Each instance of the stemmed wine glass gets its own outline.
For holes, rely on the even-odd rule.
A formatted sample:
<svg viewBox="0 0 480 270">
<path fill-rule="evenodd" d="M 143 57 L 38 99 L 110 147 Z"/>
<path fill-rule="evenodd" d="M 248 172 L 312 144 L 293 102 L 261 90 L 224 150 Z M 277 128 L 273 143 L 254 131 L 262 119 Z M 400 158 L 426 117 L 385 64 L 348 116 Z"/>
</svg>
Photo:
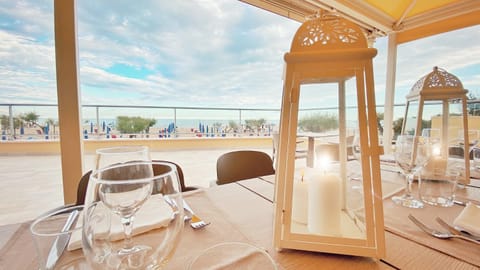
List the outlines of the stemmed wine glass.
<svg viewBox="0 0 480 270">
<path fill-rule="evenodd" d="M 414 175 L 426 165 L 431 156 L 431 147 L 428 138 L 420 136 L 408 135 L 399 135 L 396 140 L 394 157 L 397 164 L 401 169 L 406 178 L 405 183 L 405 191 L 403 195 L 391 197 L 396 204 L 411 208 L 423 208 L 424 203 L 413 197 L 411 187 L 414 179 Z"/>
<path fill-rule="evenodd" d="M 111 165 L 95 171 L 91 174 L 89 192 L 95 193 L 86 198 L 98 198 L 88 200 L 85 204 L 82 239 L 84 253 L 90 266 L 94 269 L 161 269 L 172 255 L 179 241 L 180 232 L 183 227 L 183 203 L 178 175 L 175 167 L 169 163 L 146 161 L 132 161 Z M 156 172 L 163 172 L 156 175 Z"/>
<path fill-rule="evenodd" d="M 138 146 L 132 145 L 130 146 L 121 146 L 105 148 L 101 148 L 96 150 L 95 164 L 95 169 L 100 169 L 110 165 L 115 164 L 134 161 L 147 161 L 151 160 L 149 151 L 148 147 L 144 146 Z"/>
</svg>

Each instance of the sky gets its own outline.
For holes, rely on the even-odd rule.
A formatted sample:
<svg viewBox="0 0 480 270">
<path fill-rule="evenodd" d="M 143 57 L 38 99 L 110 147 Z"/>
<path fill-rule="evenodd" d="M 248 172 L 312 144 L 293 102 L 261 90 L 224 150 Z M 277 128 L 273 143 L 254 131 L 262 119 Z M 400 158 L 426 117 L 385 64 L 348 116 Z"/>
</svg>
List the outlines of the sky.
<svg viewBox="0 0 480 270">
<path fill-rule="evenodd" d="M 239 108 L 281 108 L 283 55 L 289 51 L 291 42 L 299 23 L 235 0 L 189 0 L 167 1 L 144 0 L 140 2 L 123 0 L 117 1 L 98 0 L 94 1 L 77 1 L 78 36 L 81 97 L 82 104 L 216 107 Z M 53 28 L 53 0 L 0 0 L 0 103 L 27 103 L 56 104 L 55 59 Z M 480 27 L 476 26 L 399 45 L 398 56 L 395 103 L 404 103 L 406 94 L 418 79 L 432 71 L 433 66 L 438 66 L 459 77 L 466 89 L 480 94 Z M 379 38 L 375 43 L 378 53 L 374 60 L 375 85 L 377 104 L 384 104 L 387 38 Z M 312 101 L 320 107 L 333 105 L 325 96 L 320 95 L 318 99 Z"/>
</svg>

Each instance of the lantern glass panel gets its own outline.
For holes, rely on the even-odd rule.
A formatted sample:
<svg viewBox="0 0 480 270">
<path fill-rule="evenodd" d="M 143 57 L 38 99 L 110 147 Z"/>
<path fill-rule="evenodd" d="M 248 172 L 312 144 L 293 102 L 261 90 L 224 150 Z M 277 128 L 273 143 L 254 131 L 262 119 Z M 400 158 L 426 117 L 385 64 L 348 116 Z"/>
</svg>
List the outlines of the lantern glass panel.
<svg viewBox="0 0 480 270">
<path fill-rule="evenodd" d="M 419 102 L 416 100 L 408 103 L 408 110 L 406 114 L 404 133 L 405 134 L 409 134 L 414 135 L 417 124 L 417 120 L 419 107 Z"/>
<path fill-rule="evenodd" d="M 356 137 L 359 131 L 355 79 L 350 79 L 345 85 L 343 102 L 341 97 L 338 83 L 317 83 L 301 84 L 298 105 L 297 133 L 296 138 L 298 148 L 307 149 L 308 154 L 306 160 L 296 158 L 295 163 L 293 186 L 290 231 L 295 234 L 308 235 L 329 236 L 356 239 L 366 239 L 364 198 L 363 194 L 362 167 L 360 163 L 360 144 Z M 348 95 L 348 104 L 345 102 Z"/>
<path fill-rule="evenodd" d="M 447 171 L 459 171 L 462 176 L 461 168 L 465 168 L 464 151 L 470 151 L 470 144 L 465 142 L 464 135 L 464 116 L 462 112 L 462 106 L 454 100 L 426 100 L 423 106 L 422 121 L 420 130 L 416 133 L 429 138 L 432 145 L 432 153 L 433 157 L 422 172 L 423 178 L 427 179 L 431 178 L 435 179 L 444 177 Z M 474 132 L 469 132 L 469 137 L 471 137 Z"/>
</svg>

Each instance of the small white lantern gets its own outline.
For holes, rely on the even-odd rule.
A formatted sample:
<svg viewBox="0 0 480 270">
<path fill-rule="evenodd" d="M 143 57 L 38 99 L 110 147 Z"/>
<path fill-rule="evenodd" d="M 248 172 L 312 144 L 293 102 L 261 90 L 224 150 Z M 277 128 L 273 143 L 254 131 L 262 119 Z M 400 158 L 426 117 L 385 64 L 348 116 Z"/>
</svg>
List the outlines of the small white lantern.
<svg viewBox="0 0 480 270">
<path fill-rule="evenodd" d="M 468 91 L 464 89 L 462 83 L 457 77 L 438 67 L 434 67 L 432 72 L 424 76 L 416 82 L 407 96 L 407 104 L 402 129 L 402 134 L 414 134 L 420 136 L 429 136 L 434 149 L 438 151 L 424 169 L 422 175 L 429 178 L 442 177 L 446 169 L 461 166 L 465 168 L 459 180 L 460 183 L 466 184 L 470 183 L 470 147 L 474 147 L 470 144 L 468 126 L 467 101 L 466 95 Z"/>
<path fill-rule="evenodd" d="M 277 249 L 295 249 L 381 258 L 385 256 L 384 224 L 379 156 L 381 152 L 378 139 L 372 60 L 377 53 L 376 49 L 368 48 L 366 37 L 358 26 L 336 15 L 325 13 L 303 23 L 297 31 L 291 45 L 291 51 L 284 56 L 286 64 L 281 115 L 278 159 L 276 171 L 274 242 Z M 316 148 L 309 145 L 309 149 L 318 149 L 314 168 L 306 167 L 301 160 L 295 161 L 296 144 L 302 134 L 296 134 L 303 131 L 299 124 L 299 117 L 313 111 L 307 104 L 313 100 L 308 94 L 326 100 L 333 96 L 331 115 L 338 117 L 338 126 L 332 132 L 336 133 L 336 144 L 322 142 L 316 139 L 309 139 L 309 143 L 314 141 Z M 359 145 L 362 154 L 360 160 L 349 160 L 348 154 L 350 131 L 359 133 Z M 321 164 L 322 149 L 331 149 L 332 144 L 336 146 L 338 161 Z M 351 100 L 356 100 L 356 106 L 347 106 L 346 96 Z M 354 112 L 357 121 L 350 121 L 348 112 Z M 327 91 L 317 89 L 324 86 L 333 88 Z M 312 130 L 307 130 L 310 135 L 314 136 Z"/>
</svg>

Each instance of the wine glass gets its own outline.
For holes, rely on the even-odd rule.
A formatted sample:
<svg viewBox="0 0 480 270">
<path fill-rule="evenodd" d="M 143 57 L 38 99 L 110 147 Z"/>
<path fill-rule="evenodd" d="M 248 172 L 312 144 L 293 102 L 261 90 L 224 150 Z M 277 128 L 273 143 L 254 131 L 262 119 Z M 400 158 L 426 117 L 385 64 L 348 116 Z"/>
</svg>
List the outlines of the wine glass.
<svg viewBox="0 0 480 270">
<path fill-rule="evenodd" d="M 99 169 L 113 164 L 128 162 L 133 161 L 148 161 L 151 159 L 148 147 L 144 146 L 116 146 L 118 147 L 102 148 L 96 150 L 95 165 L 95 169 Z"/>
<path fill-rule="evenodd" d="M 88 191 L 96 194 L 90 194 L 87 198 L 98 198 L 93 200 L 87 200 L 85 206 L 82 240 L 84 253 L 90 266 L 94 269 L 161 269 L 172 255 L 178 243 L 183 224 L 183 203 L 178 175 L 175 166 L 165 162 L 139 161 L 132 161 L 108 166 L 93 172 L 90 179 L 91 187 Z M 164 172 L 155 175 L 157 171 Z M 158 170 L 160 165 L 163 169 Z"/>
<path fill-rule="evenodd" d="M 421 201 L 417 199 L 412 195 L 411 188 L 413 181 L 414 175 L 426 165 L 431 156 L 430 144 L 428 138 L 419 136 L 407 135 L 399 135 L 396 140 L 394 157 L 397 164 L 399 166 L 406 178 L 405 183 L 405 191 L 403 195 L 391 197 L 396 204 L 411 208 L 421 208 L 425 205 Z"/>
</svg>

